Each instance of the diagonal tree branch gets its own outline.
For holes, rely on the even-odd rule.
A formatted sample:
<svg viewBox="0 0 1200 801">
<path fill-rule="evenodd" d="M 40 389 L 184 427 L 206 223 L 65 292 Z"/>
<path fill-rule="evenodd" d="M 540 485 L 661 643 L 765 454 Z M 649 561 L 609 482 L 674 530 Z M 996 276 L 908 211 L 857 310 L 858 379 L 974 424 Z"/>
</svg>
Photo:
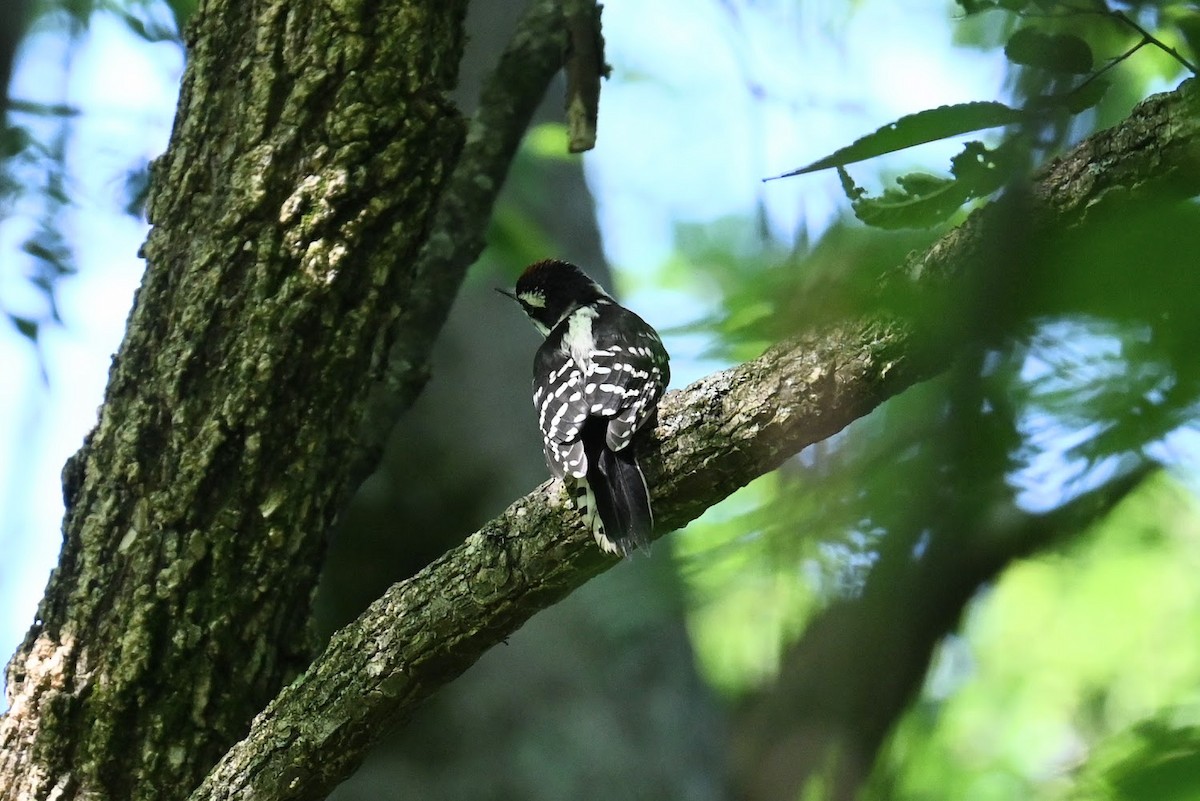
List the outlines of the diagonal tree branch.
<svg viewBox="0 0 1200 801">
<path fill-rule="evenodd" d="M 406 719 L 419 702 L 467 668 L 488 648 L 503 639 L 533 615 L 616 562 L 597 550 L 556 482 L 547 482 L 411 579 L 395 585 L 356 622 L 335 635 L 324 654 L 255 721 L 247 738 L 232 750 L 191 798 L 320 799 L 358 764 L 368 746 L 390 727 Z M 805 444 L 823 439 L 923 375 L 905 368 L 906 338 L 898 326 L 866 324 L 793 342 L 739 367 L 713 375 L 664 398 L 657 435 L 663 439 L 647 466 L 663 531 L 680 526 L 743 483 L 769 470 Z"/>
<path fill-rule="evenodd" d="M 556 482 L 547 482 L 413 578 L 393 586 L 355 622 L 335 635 L 324 653 L 256 718 L 248 735 L 220 761 L 191 799 L 320 799 L 360 762 L 366 749 L 390 727 L 405 720 L 420 703 L 537 612 L 616 563 L 593 547 Z M 751 362 L 712 375 L 663 398 L 658 429 L 648 447 L 647 470 L 662 531 L 679 527 L 753 478 L 771 470 L 806 445 L 825 438 L 914 383 L 948 367 L 955 347 L 915 333 L 899 322 L 867 318 L 787 341 Z M 1200 193 L 1200 94 L 1193 80 L 1176 91 L 1148 99 L 1121 125 L 1092 137 L 1039 172 L 1031 188 L 1036 224 L 1050 229 L 1077 224 L 1098 204 L 1133 201 L 1150 190 L 1183 199 Z M 911 256 L 892 282 L 908 282 L 926 292 L 961 274 L 977 255 L 997 212 L 992 206 L 976 214 L 924 253 Z"/>
</svg>

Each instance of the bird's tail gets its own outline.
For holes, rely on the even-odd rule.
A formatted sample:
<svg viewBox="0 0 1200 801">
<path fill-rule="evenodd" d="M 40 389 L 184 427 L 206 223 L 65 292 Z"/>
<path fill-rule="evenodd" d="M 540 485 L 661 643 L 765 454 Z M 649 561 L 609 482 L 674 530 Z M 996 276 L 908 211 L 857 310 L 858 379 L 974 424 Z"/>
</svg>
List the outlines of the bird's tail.
<svg viewBox="0 0 1200 801">
<path fill-rule="evenodd" d="M 639 547 L 644 549 L 648 545 L 653 528 L 653 519 L 647 484 L 636 458 L 632 444 L 615 452 L 604 446 L 602 431 L 597 446 L 589 450 L 586 480 L 575 481 L 573 487 L 574 503 L 586 520 L 598 545 L 604 550 L 617 555 L 626 556 Z"/>
<path fill-rule="evenodd" d="M 598 543 L 606 550 L 626 556 L 636 548 L 647 548 L 653 528 L 653 519 L 648 488 L 632 444 L 618 451 L 602 448 L 594 471 L 589 471 L 589 483 L 593 485 L 597 514 L 603 525 L 603 531 L 595 534 Z"/>
</svg>

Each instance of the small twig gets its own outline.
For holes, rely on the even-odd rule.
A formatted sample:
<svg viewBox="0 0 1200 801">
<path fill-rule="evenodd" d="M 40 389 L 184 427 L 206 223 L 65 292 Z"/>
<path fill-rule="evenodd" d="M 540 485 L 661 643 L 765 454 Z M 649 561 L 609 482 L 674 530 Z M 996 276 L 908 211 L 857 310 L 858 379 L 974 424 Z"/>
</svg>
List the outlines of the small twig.
<svg viewBox="0 0 1200 801">
<path fill-rule="evenodd" d="M 1160 40 L 1123 12 L 1112 11 L 1107 8 L 1084 8 L 1067 5 L 1059 12 L 1042 12 L 1028 11 L 1018 12 L 1019 17 L 1030 18 L 1060 19 L 1076 15 L 1094 15 L 1112 19 L 1133 29 L 1142 36 L 1142 41 L 1129 51 L 1115 59 L 1109 66 L 1089 78 L 1085 84 L 1109 68 L 1119 63 L 1146 44 L 1153 45 L 1173 57 L 1193 74 L 1200 74 L 1200 70 L 1177 51 Z"/>
<path fill-rule="evenodd" d="M 1155 37 L 1141 26 L 1134 20 L 1122 12 L 1113 12 L 1109 15 L 1136 30 L 1143 38 L 1143 43 L 1149 43 L 1159 48 L 1173 57 L 1193 74 L 1200 74 L 1196 66 L 1186 59 L 1173 48 L 1167 45 Z"/>
<path fill-rule="evenodd" d="M 1090 75 L 1071 91 L 1076 92 L 1082 89 L 1108 71 L 1112 69 L 1122 62 L 1130 57 L 1140 49 L 1150 43 L 1144 39 L 1124 53 L 1112 59 L 1103 67 Z"/>
</svg>

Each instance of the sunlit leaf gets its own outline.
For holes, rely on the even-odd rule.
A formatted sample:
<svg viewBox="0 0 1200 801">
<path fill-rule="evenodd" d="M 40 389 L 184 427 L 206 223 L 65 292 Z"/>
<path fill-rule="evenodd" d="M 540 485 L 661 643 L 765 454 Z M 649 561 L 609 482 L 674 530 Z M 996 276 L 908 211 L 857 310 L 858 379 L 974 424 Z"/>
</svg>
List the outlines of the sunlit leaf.
<svg viewBox="0 0 1200 801">
<path fill-rule="evenodd" d="M 1023 28 L 1016 31 L 1009 39 L 1005 47 L 1005 56 L 1014 63 L 1031 66 L 1053 72 L 1083 74 L 1091 72 L 1093 65 L 1093 56 L 1090 46 L 1080 37 L 1069 34 L 1047 34 L 1032 28 Z"/>
<path fill-rule="evenodd" d="M 896 180 L 901 190 L 887 188 L 880 197 L 868 197 L 861 189 L 855 187 L 856 197 L 850 201 L 855 214 L 865 224 L 885 229 L 930 227 L 945 219 L 966 201 L 966 196 L 961 185 L 952 179 L 944 178 L 935 182 L 928 180 L 929 176 L 921 175 L 919 181 L 909 182 L 909 176 L 902 176 Z M 838 167 L 844 185 L 849 179 L 843 168 Z M 919 186 L 920 192 L 909 191 L 911 186 Z"/>
<path fill-rule="evenodd" d="M 813 163 L 776 177 L 780 178 L 803 174 L 854 163 L 914 146 L 980 130 L 1019 123 L 1026 118 L 1026 113 L 998 102 L 974 102 L 940 107 L 905 116 L 896 121 Z"/>
</svg>

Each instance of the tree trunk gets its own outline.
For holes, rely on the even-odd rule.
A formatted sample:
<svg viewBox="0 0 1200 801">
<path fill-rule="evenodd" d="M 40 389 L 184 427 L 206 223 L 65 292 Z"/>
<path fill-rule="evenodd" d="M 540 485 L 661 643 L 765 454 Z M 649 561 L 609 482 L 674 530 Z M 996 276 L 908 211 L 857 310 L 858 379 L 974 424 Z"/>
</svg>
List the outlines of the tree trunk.
<svg viewBox="0 0 1200 801">
<path fill-rule="evenodd" d="M 244 4 L 213 0 L 198 10 L 189 39 L 190 57 L 170 149 L 154 169 L 146 275 L 112 371 L 100 422 L 64 472 L 64 548 L 36 621 L 8 668 L 9 712 L 0 724 L 0 786 L 3 798 L 163 799 L 184 797 L 309 654 L 307 627 L 324 535 L 351 490 L 344 463 L 354 454 L 370 388 L 388 356 L 388 330 L 413 279 L 412 271 L 442 184 L 461 146 L 463 126 L 444 93 L 453 87 L 461 51 L 464 2 L 323 3 L 306 0 Z"/>
</svg>

